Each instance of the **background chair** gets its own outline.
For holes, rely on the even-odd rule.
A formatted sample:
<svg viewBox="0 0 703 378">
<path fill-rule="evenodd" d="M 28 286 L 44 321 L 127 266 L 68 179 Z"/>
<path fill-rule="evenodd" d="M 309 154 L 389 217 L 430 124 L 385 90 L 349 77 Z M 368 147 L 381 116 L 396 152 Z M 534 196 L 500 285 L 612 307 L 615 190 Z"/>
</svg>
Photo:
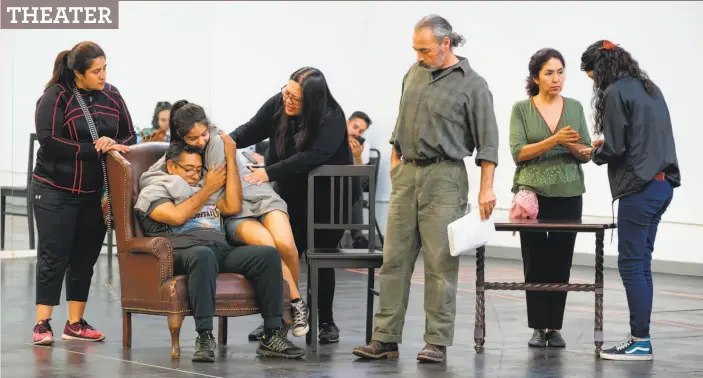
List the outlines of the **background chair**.
<svg viewBox="0 0 703 378">
<path fill-rule="evenodd" d="M 375 201 L 370 201 L 369 208 L 369 224 L 353 224 L 351 219 L 352 203 L 352 194 L 347 192 L 347 203 L 344 207 L 344 189 L 343 180 L 346 176 L 348 183 L 348 191 L 352 190 L 352 177 L 368 177 L 370 198 L 375 198 L 376 183 L 375 166 L 371 165 L 351 165 L 347 166 L 331 165 L 323 165 L 310 172 L 308 176 L 308 223 L 307 240 L 308 249 L 305 253 L 307 262 L 308 274 L 308 302 L 310 306 L 310 330 L 306 336 L 307 345 L 313 345 L 313 352 L 317 351 L 318 317 L 318 270 L 322 268 L 368 268 L 368 274 L 366 328 L 366 343 L 370 342 L 372 333 L 374 295 L 379 295 L 374 288 L 375 270 L 381 267 L 383 260 L 382 252 L 374 249 L 375 241 L 375 230 L 371 223 L 375 221 Z M 315 248 L 313 235 L 316 229 L 365 229 L 369 231 L 369 249 L 335 249 Z M 314 202 L 315 197 L 314 182 L 317 177 L 329 177 L 331 184 L 331 196 L 330 200 L 332 204 L 339 203 L 340 207 L 338 223 L 334 219 L 334 208 L 330 215 L 330 223 L 316 223 L 314 217 Z M 342 221 L 346 213 L 347 222 Z M 340 188 L 336 194 L 335 187 Z M 339 182 L 338 186 L 335 185 L 335 180 Z"/>
<path fill-rule="evenodd" d="M 192 314 L 189 304 L 187 281 L 187 275 L 174 275 L 173 267 L 174 251 L 169 241 L 162 237 L 146 237 L 133 211 L 138 193 L 138 182 L 141 175 L 166 152 L 168 144 L 161 142 L 153 142 L 131 146 L 130 151 L 124 155 L 111 151 L 107 160 L 108 178 L 114 213 L 121 289 L 121 302 L 123 314 L 123 347 L 131 348 L 132 332 L 131 315 L 134 313 L 167 316 L 172 345 L 171 356 L 174 360 L 180 358 L 179 336 L 184 317 Z M 254 298 L 254 291 L 249 281 L 239 274 L 225 273 L 218 275 L 217 283 L 215 316 L 219 317 L 218 328 L 218 343 L 227 344 L 227 317 L 235 317 L 259 313 L 260 309 Z M 286 285 L 284 307 L 284 316 L 285 332 L 291 323 L 290 314 L 290 295 Z"/>
<path fill-rule="evenodd" d="M 32 174 L 34 169 L 34 146 L 38 139 L 36 133 L 31 133 L 29 139 L 28 160 L 26 182 L 26 186 L 22 187 L 4 186 L 0 187 L 0 250 L 4 250 L 5 244 L 6 222 L 6 215 L 21 216 L 26 216 L 28 221 L 29 249 L 33 250 L 36 246 L 36 239 L 33 208 L 33 201 L 34 197 L 31 193 Z M 7 212 L 6 197 L 26 198 L 26 213 Z M 107 245 L 109 258 L 111 259 L 113 246 L 113 233 L 107 234 L 107 242 L 102 245 Z"/>
<path fill-rule="evenodd" d="M 31 187 L 32 175 L 34 167 L 34 144 L 37 140 L 36 133 L 31 133 L 29 139 L 29 146 L 27 170 L 26 182 L 26 186 L 0 186 L 0 250 L 4 250 L 5 244 L 5 234 L 7 226 L 6 219 L 6 215 L 21 216 L 26 216 L 28 221 L 29 250 L 35 249 L 35 233 L 33 207 L 33 197 L 31 194 Z M 26 213 L 8 212 L 6 206 L 6 197 L 26 198 Z"/>
</svg>

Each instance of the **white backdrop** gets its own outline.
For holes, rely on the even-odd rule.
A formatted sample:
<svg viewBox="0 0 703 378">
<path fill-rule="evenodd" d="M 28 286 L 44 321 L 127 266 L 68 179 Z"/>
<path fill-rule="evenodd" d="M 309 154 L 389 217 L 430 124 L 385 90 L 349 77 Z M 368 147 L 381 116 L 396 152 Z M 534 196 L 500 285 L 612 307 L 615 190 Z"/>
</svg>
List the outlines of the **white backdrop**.
<svg viewBox="0 0 703 378">
<path fill-rule="evenodd" d="M 485 77 L 493 93 L 501 135 L 500 160 L 495 185 L 499 208 L 508 208 L 511 198 L 510 189 L 514 167 L 507 145 L 511 104 L 524 98 L 524 81 L 530 56 L 541 47 L 554 47 L 565 55 L 567 74 L 564 95 L 581 100 L 591 125 L 591 81 L 578 69 L 581 52 L 596 39 L 607 38 L 629 49 L 664 92 L 672 114 L 683 181 L 664 220 L 658 241 L 656 259 L 703 263 L 703 256 L 692 247 L 703 244 L 702 224 L 703 204 L 695 195 L 703 182 L 703 170 L 696 168 L 696 149 L 703 134 L 697 122 L 698 94 L 703 82 L 697 71 L 703 56 L 703 26 L 699 21 L 703 15 L 703 3 L 615 2 L 598 6 L 585 2 L 248 2 L 120 2 L 120 29 L 95 31 L 2 30 L 2 137 L 0 141 L 0 185 L 24 185 L 28 134 L 33 131 L 34 107 L 51 72 L 55 54 L 85 39 L 95 40 L 108 54 L 108 81 L 120 88 L 137 126 L 148 126 L 156 101 L 185 99 L 203 105 L 218 125 L 228 131 L 249 119 L 265 100 L 281 88 L 295 69 L 309 64 L 324 71 L 333 93 L 348 115 L 355 110 L 367 111 L 374 123 L 367 133 L 369 144 L 383 153 L 378 196 L 379 201 L 388 200 L 388 141 L 396 118 L 402 77 L 416 56 L 411 46 L 412 27 L 417 20 L 430 12 L 445 16 L 468 41 L 455 52 L 468 58 L 472 66 Z M 587 187 L 584 203 L 584 215 L 612 217 L 606 170 L 590 164 L 585 167 Z M 477 196 L 479 168 L 469 166 L 473 204 Z M 506 234 L 495 236 L 494 245 L 518 246 L 517 239 Z M 591 237 L 580 236 L 576 248 L 584 253 L 593 250 Z M 607 254 L 614 254 L 616 242 L 607 246 Z M 386 221 L 382 205 L 379 220 Z M 629 14 L 633 17 L 610 17 Z"/>
</svg>

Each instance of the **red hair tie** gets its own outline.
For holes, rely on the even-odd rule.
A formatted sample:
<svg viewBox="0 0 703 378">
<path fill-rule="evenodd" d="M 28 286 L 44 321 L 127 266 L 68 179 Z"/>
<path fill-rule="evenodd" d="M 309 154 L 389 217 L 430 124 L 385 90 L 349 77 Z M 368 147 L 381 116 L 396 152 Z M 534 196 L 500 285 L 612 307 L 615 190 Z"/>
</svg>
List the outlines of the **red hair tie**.
<svg viewBox="0 0 703 378">
<path fill-rule="evenodd" d="M 608 40 L 604 40 L 602 47 L 602 49 L 609 50 L 615 49 L 617 46 L 617 45 Z"/>
</svg>

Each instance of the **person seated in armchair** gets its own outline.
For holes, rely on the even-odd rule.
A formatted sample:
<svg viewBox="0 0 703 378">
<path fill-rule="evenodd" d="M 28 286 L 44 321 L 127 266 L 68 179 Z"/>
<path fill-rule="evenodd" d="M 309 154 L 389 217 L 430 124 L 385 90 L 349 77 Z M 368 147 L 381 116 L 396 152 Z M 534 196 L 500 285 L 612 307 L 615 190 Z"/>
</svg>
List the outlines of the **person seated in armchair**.
<svg viewBox="0 0 703 378">
<path fill-rule="evenodd" d="M 215 308 L 216 280 L 218 273 L 239 273 L 252 282 L 257 302 L 260 306 L 265 328 L 256 352 L 260 356 L 291 358 L 300 358 L 306 353 L 286 338 L 282 329 L 284 290 L 280 256 L 273 246 L 233 246 L 227 243 L 222 217 L 238 213 L 241 208 L 241 187 L 235 159 L 236 145 L 227 135 L 225 141 L 225 163 L 208 169 L 203 166 L 200 151 L 183 143 L 172 143 L 165 154 L 166 170 L 163 175 L 157 175 L 150 169 L 149 176 L 140 178 L 139 195 L 135 209 L 147 236 L 162 236 L 169 240 L 174 250 L 174 274 L 188 274 L 189 299 L 198 333 L 193 361 L 214 362 L 216 343 L 212 333 Z M 215 195 L 224 188 L 224 195 Z"/>
<path fill-rule="evenodd" d="M 225 233 L 230 244 L 262 245 L 276 247 L 281 259 L 283 277 L 290 288 L 292 325 L 292 334 L 297 337 L 305 336 L 309 330 L 308 308 L 299 291 L 300 261 L 288 213 L 288 205 L 274 189 L 270 183 L 259 185 L 248 182 L 243 177 L 250 173 L 247 161 L 243 154 L 237 153 L 236 163 L 238 167 L 241 191 L 241 205 L 238 212 L 226 217 L 224 221 Z M 171 143 L 181 142 L 200 151 L 205 166 L 218 165 L 226 162 L 226 142 L 234 143 L 229 136 L 212 124 L 202 106 L 180 99 L 173 104 L 170 115 Z M 264 331 L 263 323 L 248 335 L 250 341 L 260 341 Z M 149 170 L 163 166 L 166 162 L 160 161 Z"/>
</svg>

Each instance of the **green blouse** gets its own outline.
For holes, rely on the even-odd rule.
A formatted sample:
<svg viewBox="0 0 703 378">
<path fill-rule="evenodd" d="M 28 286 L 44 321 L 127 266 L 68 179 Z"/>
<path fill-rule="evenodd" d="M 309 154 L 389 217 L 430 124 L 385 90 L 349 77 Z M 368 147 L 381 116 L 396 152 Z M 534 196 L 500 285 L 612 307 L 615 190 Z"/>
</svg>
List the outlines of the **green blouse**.
<svg viewBox="0 0 703 378">
<path fill-rule="evenodd" d="M 540 195 L 547 197 L 570 197 L 582 195 L 585 191 L 584 176 L 580 161 L 571 154 L 566 147 L 558 145 L 549 151 L 533 159 L 517 163 L 517 158 L 523 146 L 539 142 L 548 138 L 553 135 L 546 122 L 530 98 L 513 104 L 510 125 L 510 145 L 512 156 L 517 165 L 514 177 L 512 190 L 513 194 L 522 189 L 529 189 Z M 582 105 L 576 100 L 564 96 L 564 104 L 562 114 L 554 133 L 564 127 L 569 126 L 581 135 L 580 143 L 590 146 L 591 142 Z"/>
</svg>

